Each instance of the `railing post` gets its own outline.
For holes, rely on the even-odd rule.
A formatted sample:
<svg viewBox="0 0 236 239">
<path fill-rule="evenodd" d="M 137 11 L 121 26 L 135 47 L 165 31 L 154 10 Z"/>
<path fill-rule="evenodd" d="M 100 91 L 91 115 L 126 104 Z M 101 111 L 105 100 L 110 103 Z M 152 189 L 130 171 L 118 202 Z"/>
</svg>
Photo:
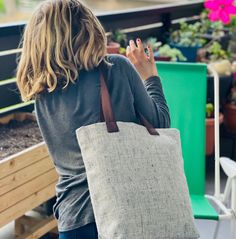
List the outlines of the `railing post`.
<svg viewBox="0 0 236 239">
<path fill-rule="evenodd" d="M 233 212 L 233 217 L 231 221 L 231 239 L 236 239 L 236 178 L 235 176 L 232 180 L 232 184 L 231 201 L 231 208 Z"/>
<path fill-rule="evenodd" d="M 169 13 L 165 13 L 161 15 L 161 18 L 163 26 L 161 28 L 161 39 L 157 39 L 160 40 L 164 43 L 167 43 L 167 39 L 169 38 L 171 26 L 171 14 Z"/>
</svg>

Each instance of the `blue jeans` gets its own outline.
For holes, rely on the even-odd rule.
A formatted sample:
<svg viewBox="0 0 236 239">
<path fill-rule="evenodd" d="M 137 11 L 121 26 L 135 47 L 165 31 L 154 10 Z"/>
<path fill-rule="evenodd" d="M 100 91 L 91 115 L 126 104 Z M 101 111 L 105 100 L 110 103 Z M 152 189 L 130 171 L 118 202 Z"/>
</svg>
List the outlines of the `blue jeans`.
<svg viewBox="0 0 236 239">
<path fill-rule="evenodd" d="M 76 229 L 64 232 L 59 232 L 59 239 L 98 239 L 98 234 L 97 230 L 96 223 L 90 223 L 86 225 Z"/>
</svg>

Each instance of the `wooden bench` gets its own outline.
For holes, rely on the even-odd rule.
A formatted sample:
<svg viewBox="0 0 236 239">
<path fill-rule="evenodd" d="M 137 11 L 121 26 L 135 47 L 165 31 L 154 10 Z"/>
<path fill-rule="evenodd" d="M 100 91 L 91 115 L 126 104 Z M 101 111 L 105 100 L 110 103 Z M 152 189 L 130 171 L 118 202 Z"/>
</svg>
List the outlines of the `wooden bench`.
<svg viewBox="0 0 236 239">
<path fill-rule="evenodd" d="M 51 198 L 55 196 L 55 185 L 58 179 L 58 176 L 49 155 L 48 150 L 44 142 L 43 142 L 29 148 L 0 161 L 0 228 L 9 223 L 15 220 L 15 232 L 16 238 L 27 239 L 39 238 L 51 230 L 55 230 L 57 223 L 53 216 L 46 216 L 42 219 L 38 219 L 25 215 L 27 212 L 37 207 Z"/>
</svg>

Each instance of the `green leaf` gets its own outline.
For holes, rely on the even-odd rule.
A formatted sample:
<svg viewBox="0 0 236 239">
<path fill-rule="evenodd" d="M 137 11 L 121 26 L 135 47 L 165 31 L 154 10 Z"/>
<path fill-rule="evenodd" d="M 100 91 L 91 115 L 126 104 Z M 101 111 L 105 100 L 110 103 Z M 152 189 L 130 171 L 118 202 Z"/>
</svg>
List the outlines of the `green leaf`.
<svg viewBox="0 0 236 239">
<path fill-rule="evenodd" d="M 0 13 L 3 12 L 5 12 L 5 8 L 4 5 L 3 0 L 0 0 Z"/>
</svg>

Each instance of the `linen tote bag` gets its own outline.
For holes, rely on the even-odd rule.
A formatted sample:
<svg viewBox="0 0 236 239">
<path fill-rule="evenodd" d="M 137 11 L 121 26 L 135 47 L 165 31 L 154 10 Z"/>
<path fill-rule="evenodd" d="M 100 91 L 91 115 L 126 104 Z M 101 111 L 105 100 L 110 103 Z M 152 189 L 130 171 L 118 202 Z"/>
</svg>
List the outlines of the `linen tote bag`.
<svg viewBox="0 0 236 239">
<path fill-rule="evenodd" d="M 100 239 L 192 239 L 200 237 L 195 227 L 190 204 L 188 189 L 184 173 L 183 166 L 180 137 L 179 133 L 177 129 L 154 129 L 140 114 L 140 120 L 145 126 L 127 122 L 116 122 L 112 111 L 109 93 L 102 73 L 100 77 L 101 91 L 101 107 L 105 122 L 101 122 L 86 126 L 82 126 L 76 130 L 76 135 L 81 151 L 87 175 L 89 189 L 96 222 Z"/>
</svg>

